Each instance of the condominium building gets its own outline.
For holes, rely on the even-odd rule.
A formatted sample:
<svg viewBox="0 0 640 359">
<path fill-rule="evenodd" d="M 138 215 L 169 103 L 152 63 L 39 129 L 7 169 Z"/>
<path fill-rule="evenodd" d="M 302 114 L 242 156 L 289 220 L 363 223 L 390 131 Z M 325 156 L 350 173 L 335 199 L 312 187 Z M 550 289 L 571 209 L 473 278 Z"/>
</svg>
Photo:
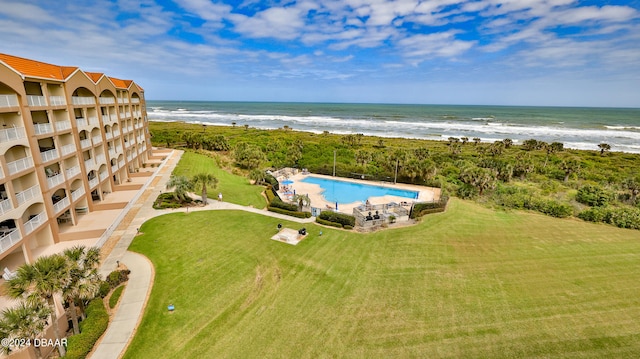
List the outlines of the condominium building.
<svg viewBox="0 0 640 359">
<path fill-rule="evenodd" d="M 101 73 L 87 72 L 75 67 L 59 66 L 0 53 L 0 270 L 7 267 L 13 269 L 23 263 L 31 263 L 44 248 L 66 240 L 77 239 L 82 236 L 64 235 L 65 230 L 72 229 L 93 212 L 124 206 L 104 206 L 105 198 L 120 190 L 134 190 L 131 184 L 132 178 L 137 176 L 149 158 L 150 144 L 143 89 L 133 81 L 114 78 Z"/>
</svg>

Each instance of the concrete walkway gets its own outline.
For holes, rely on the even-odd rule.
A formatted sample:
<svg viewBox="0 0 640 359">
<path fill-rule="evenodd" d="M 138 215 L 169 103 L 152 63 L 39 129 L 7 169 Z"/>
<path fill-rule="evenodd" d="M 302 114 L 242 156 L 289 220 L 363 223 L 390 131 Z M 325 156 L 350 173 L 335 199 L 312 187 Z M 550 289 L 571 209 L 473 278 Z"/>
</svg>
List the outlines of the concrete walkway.
<svg viewBox="0 0 640 359">
<path fill-rule="evenodd" d="M 142 224 L 151 218 L 165 214 L 178 212 L 212 210 L 240 210 L 273 217 L 279 219 L 301 223 L 310 223 L 315 221 L 314 217 L 302 219 L 250 207 L 209 199 L 209 204 L 203 207 L 157 210 L 153 209 L 153 204 L 159 192 L 164 191 L 173 170 L 184 152 L 175 149 L 165 163 L 158 170 L 157 181 L 153 186 L 149 186 L 145 191 L 150 191 L 148 196 L 141 196 L 137 203 L 132 207 L 131 212 L 137 211 L 135 216 L 125 230 L 121 233 L 113 233 L 121 236 L 119 240 L 102 264 L 99 272 L 103 278 L 116 269 L 119 262 L 131 270 L 128 283 L 123 293 L 116 313 L 105 334 L 94 351 L 89 357 L 93 359 L 106 359 L 119 358 L 123 356 L 142 318 L 151 289 L 154 278 L 154 269 L 150 261 L 144 256 L 127 250 Z"/>
</svg>

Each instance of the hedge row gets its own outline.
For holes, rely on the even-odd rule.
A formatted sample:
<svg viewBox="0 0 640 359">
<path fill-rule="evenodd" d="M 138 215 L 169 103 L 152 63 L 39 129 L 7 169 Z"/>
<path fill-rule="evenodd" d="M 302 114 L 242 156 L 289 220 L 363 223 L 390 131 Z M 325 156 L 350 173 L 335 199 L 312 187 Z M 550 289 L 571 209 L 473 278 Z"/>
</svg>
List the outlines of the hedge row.
<svg viewBox="0 0 640 359">
<path fill-rule="evenodd" d="M 300 218 L 310 218 L 312 213 L 308 212 L 291 211 L 284 209 L 280 208 L 271 206 L 268 206 L 268 210 L 272 212 L 278 213 L 295 217 Z"/>
<path fill-rule="evenodd" d="M 579 213 L 578 217 L 586 221 L 607 223 L 615 225 L 621 228 L 640 229 L 640 209 L 634 208 L 597 207 L 593 207 Z"/>
<path fill-rule="evenodd" d="M 267 202 L 270 203 L 275 199 L 278 198 L 279 200 L 279 198 L 272 189 L 267 189 L 265 192 L 265 194 L 267 198 Z"/>
<path fill-rule="evenodd" d="M 318 217 L 323 220 L 340 224 L 343 227 L 348 226 L 355 227 L 355 217 L 350 215 L 345 214 L 331 211 L 322 211 Z"/>
<path fill-rule="evenodd" d="M 96 342 L 108 327 L 109 321 L 109 316 L 105 308 L 102 298 L 96 298 L 90 302 L 86 310 L 87 318 L 80 323 L 80 327 L 81 333 L 68 338 L 66 357 L 63 358 L 80 359 L 84 359 L 92 349 Z"/>
<path fill-rule="evenodd" d="M 265 178 L 266 182 L 268 182 L 275 191 L 278 191 L 279 189 L 279 183 L 277 179 L 272 175 L 268 173 L 265 173 Z"/>
<path fill-rule="evenodd" d="M 274 198 L 270 203 L 269 205 L 270 207 L 274 207 L 282 209 L 289 211 L 294 211 L 292 212 L 298 211 L 298 206 L 291 204 L 283 202 L 282 200 L 278 198 Z"/>
<path fill-rule="evenodd" d="M 331 226 L 339 228 L 343 228 L 343 225 L 339 223 L 331 222 L 327 220 L 324 220 L 319 217 L 317 217 L 316 220 L 317 223 L 329 226 Z"/>
<path fill-rule="evenodd" d="M 414 204 L 410 216 L 410 218 L 414 219 L 423 216 L 427 214 L 442 212 L 445 210 L 448 201 L 448 197 L 443 197 L 440 201 L 436 202 L 422 202 Z"/>
</svg>

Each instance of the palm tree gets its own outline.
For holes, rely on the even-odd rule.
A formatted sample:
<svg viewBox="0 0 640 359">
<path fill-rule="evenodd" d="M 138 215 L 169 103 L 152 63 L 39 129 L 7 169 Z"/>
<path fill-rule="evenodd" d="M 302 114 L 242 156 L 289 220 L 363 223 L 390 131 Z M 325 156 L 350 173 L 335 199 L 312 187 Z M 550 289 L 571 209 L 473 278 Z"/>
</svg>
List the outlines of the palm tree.
<svg viewBox="0 0 640 359">
<path fill-rule="evenodd" d="M 83 246 L 77 246 L 67 249 L 63 252 L 68 262 L 70 274 L 70 279 L 67 285 L 62 290 L 63 297 L 69 304 L 74 333 L 79 334 L 79 329 L 76 312 L 76 307 L 75 303 L 78 298 L 80 300 L 82 312 L 84 313 L 84 301 L 94 299 L 99 289 L 100 282 L 100 278 L 97 271 L 100 261 L 100 250 L 96 247 L 87 248 Z"/>
<path fill-rule="evenodd" d="M 560 164 L 560 169 L 564 171 L 565 173 L 564 182 L 568 182 L 569 178 L 572 173 L 577 172 L 580 168 L 580 163 L 575 159 L 566 159 L 568 160 L 563 160 Z"/>
<path fill-rule="evenodd" d="M 24 297 L 29 305 L 35 306 L 44 302 L 49 307 L 51 319 L 56 339 L 56 343 L 61 343 L 54 296 L 62 294 L 63 288 L 68 284 L 70 275 L 67 260 L 61 255 L 57 254 L 55 255 L 39 257 L 33 264 L 26 264 L 18 268 L 16 277 L 8 281 L 9 293 L 13 298 L 17 298 Z M 65 349 L 63 345 L 58 345 L 58 349 L 61 357 L 65 355 Z"/>
<path fill-rule="evenodd" d="M 625 179 L 623 183 L 623 187 L 629 191 L 631 195 L 631 196 L 630 200 L 632 204 L 635 204 L 638 194 L 640 194 L 640 176 L 636 176 L 638 177 L 633 177 Z"/>
<path fill-rule="evenodd" d="M 3 338 L 26 339 L 40 339 L 45 331 L 50 313 L 49 309 L 41 303 L 31 304 L 21 301 L 18 306 L 3 310 L 0 322 L 0 334 Z M 34 351 L 37 358 L 42 358 L 40 346 L 34 345 Z M 13 347 L 2 345 L 2 350 L 8 355 L 11 351 Z"/>
<path fill-rule="evenodd" d="M 174 196 L 177 200 L 186 201 L 187 199 L 187 193 L 193 189 L 193 185 L 186 176 L 180 176 L 172 175 L 166 185 L 166 188 L 169 189 L 174 188 Z"/>
<path fill-rule="evenodd" d="M 256 186 L 265 182 L 267 178 L 266 172 L 258 169 L 253 169 L 249 174 L 249 179 L 253 181 Z"/>
<path fill-rule="evenodd" d="M 202 198 L 202 201 L 206 206 L 207 202 L 207 186 L 211 186 L 215 189 L 218 183 L 218 179 L 214 175 L 210 173 L 206 173 L 202 172 L 204 173 L 199 173 L 193 176 L 191 183 L 195 186 L 199 184 L 202 185 L 202 190 L 201 194 Z"/>
<path fill-rule="evenodd" d="M 309 195 L 296 194 L 293 199 L 294 202 L 297 202 L 298 206 L 300 212 L 302 212 L 304 206 L 306 206 L 310 205 L 310 198 L 307 196 Z"/>
</svg>

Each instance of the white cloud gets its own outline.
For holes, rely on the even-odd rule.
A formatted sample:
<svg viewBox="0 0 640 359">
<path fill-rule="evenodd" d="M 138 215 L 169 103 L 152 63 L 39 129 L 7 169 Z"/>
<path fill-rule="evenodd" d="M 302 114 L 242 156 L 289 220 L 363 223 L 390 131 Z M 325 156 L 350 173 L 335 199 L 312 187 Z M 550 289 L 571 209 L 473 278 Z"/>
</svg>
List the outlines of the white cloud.
<svg viewBox="0 0 640 359">
<path fill-rule="evenodd" d="M 439 33 L 416 35 L 411 36 L 403 39 L 398 42 L 398 46 L 402 49 L 406 57 L 410 58 L 412 62 L 417 63 L 433 57 L 455 57 L 460 55 L 474 46 L 475 41 L 464 41 L 455 39 L 456 31 L 448 31 Z"/>
<path fill-rule="evenodd" d="M 236 31 L 244 35 L 255 38 L 261 38 L 292 39 L 299 37 L 299 32 L 305 24 L 302 18 L 306 13 L 298 7 L 278 7 L 267 9 L 258 13 L 251 17 L 239 14 L 233 14 L 228 16 L 234 23 Z"/>
</svg>

